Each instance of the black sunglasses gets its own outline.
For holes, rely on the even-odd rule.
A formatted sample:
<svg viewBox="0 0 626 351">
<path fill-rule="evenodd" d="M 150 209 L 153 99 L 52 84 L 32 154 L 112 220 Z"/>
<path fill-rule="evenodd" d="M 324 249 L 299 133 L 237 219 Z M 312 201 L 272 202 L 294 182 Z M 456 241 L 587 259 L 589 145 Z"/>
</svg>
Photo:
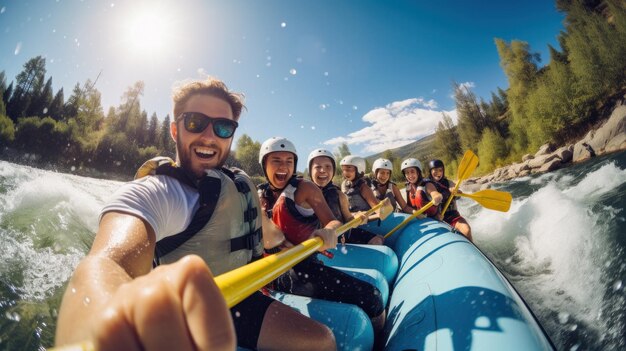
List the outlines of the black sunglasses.
<svg viewBox="0 0 626 351">
<path fill-rule="evenodd" d="M 238 125 L 237 121 L 221 117 L 211 117 L 198 112 L 184 112 L 175 120 L 183 119 L 185 129 L 191 133 L 201 133 L 207 128 L 209 124 L 212 124 L 213 131 L 216 136 L 226 139 L 232 137 Z"/>
</svg>

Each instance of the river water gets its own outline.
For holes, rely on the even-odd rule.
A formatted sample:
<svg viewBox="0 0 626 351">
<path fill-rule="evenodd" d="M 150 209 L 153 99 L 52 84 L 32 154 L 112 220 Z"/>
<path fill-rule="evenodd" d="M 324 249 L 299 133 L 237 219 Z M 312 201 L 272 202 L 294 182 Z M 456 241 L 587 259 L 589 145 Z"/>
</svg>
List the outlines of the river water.
<svg viewBox="0 0 626 351">
<path fill-rule="evenodd" d="M 626 229 L 626 152 L 619 152 L 551 173 L 521 178 L 502 184 L 496 184 L 494 188 L 511 192 L 513 199 L 511 210 L 505 213 L 486 210 L 466 198 L 459 200 L 459 208 L 472 225 L 475 243 L 504 273 L 531 307 L 559 350 L 609 350 L 626 348 Z M 53 345 L 56 314 L 65 285 L 73 269 L 88 249 L 93 239 L 100 207 L 111 193 L 119 186 L 118 182 L 51 172 L 0 161 L 0 294 L 0 350 L 39 350 Z"/>
</svg>

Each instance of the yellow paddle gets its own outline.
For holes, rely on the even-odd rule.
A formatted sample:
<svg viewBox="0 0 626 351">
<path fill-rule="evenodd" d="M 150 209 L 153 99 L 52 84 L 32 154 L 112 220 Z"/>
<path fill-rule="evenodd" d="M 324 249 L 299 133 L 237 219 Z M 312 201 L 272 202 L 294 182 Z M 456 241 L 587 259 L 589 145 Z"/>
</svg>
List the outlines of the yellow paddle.
<svg viewBox="0 0 626 351">
<path fill-rule="evenodd" d="M 440 219 L 443 219 L 444 215 L 452 200 L 457 193 L 459 187 L 462 181 L 468 178 L 471 174 L 476 168 L 478 164 L 478 158 L 471 150 L 467 150 L 464 155 L 459 165 L 458 172 L 458 178 L 455 186 L 451 192 L 451 195 L 443 207 L 440 215 Z"/>
<path fill-rule="evenodd" d="M 435 204 L 431 201 L 418 210 L 413 212 L 413 214 L 412 214 L 395 227 L 388 233 L 384 236 L 385 240 L 387 238 L 414 219 Z"/>
<path fill-rule="evenodd" d="M 215 280 L 225 299 L 228 307 L 232 307 L 279 276 L 304 259 L 318 250 L 323 244 L 323 240 L 318 237 L 314 237 L 303 242 L 289 249 L 267 257 L 218 276 Z M 393 211 L 388 199 L 385 199 L 364 214 L 368 216 L 378 210 L 379 215 L 382 221 Z M 340 235 L 350 229 L 358 226 L 361 221 L 358 217 L 338 228 L 335 235 Z"/>
<path fill-rule="evenodd" d="M 218 276 L 215 280 L 223 295 L 229 308 L 234 306 L 253 293 L 272 281 L 298 263 L 317 251 L 323 244 L 323 240 L 317 236 L 284 251 L 271 255 Z M 393 210 L 388 199 L 386 199 L 364 213 L 368 216 L 377 211 L 381 220 L 385 219 Z M 94 345 L 90 342 L 81 342 L 83 343 L 48 349 L 52 351 L 95 351 Z M 336 229 L 336 235 L 340 235 L 350 229 L 358 226 L 361 221 L 358 217 Z"/>
<path fill-rule="evenodd" d="M 471 194 L 461 193 L 457 193 L 456 196 L 466 197 L 474 200 L 484 207 L 488 209 L 504 212 L 507 212 L 510 208 L 512 196 L 509 192 L 499 191 L 491 189 L 485 189 Z"/>
</svg>

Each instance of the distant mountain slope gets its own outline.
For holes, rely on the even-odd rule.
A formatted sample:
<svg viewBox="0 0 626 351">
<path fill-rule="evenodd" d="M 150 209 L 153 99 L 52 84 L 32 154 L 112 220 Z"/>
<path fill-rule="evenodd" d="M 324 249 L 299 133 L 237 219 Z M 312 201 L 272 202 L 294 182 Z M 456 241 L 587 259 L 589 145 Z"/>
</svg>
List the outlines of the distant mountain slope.
<svg viewBox="0 0 626 351">
<path fill-rule="evenodd" d="M 398 148 L 392 149 L 391 150 L 396 159 L 401 161 L 407 158 L 413 157 L 423 162 L 430 160 L 434 158 L 433 152 L 434 152 L 433 144 L 435 140 L 435 134 L 432 134 L 421 139 Z M 378 158 L 382 157 L 383 152 L 365 157 L 368 163 L 371 164 Z"/>
</svg>

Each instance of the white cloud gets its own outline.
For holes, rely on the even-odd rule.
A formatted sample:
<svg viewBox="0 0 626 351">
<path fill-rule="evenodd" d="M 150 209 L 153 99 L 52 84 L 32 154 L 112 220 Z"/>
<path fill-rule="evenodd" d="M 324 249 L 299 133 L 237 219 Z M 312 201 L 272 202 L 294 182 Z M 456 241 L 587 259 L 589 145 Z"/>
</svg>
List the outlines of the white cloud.
<svg viewBox="0 0 626 351">
<path fill-rule="evenodd" d="M 363 152 L 379 153 L 387 149 L 396 148 L 408 144 L 433 133 L 442 117 L 442 112 L 447 114 L 456 122 L 456 110 L 449 111 L 435 110 L 438 104 L 432 99 L 427 101 L 422 98 L 414 98 L 405 100 L 393 102 L 383 107 L 376 108 L 366 113 L 361 119 L 369 125 L 346 136 L 339 136 L 325 141 L 324 145 L 337 145 L 344 143 L 351 145 L 362 145 Z"/>
</svg>

